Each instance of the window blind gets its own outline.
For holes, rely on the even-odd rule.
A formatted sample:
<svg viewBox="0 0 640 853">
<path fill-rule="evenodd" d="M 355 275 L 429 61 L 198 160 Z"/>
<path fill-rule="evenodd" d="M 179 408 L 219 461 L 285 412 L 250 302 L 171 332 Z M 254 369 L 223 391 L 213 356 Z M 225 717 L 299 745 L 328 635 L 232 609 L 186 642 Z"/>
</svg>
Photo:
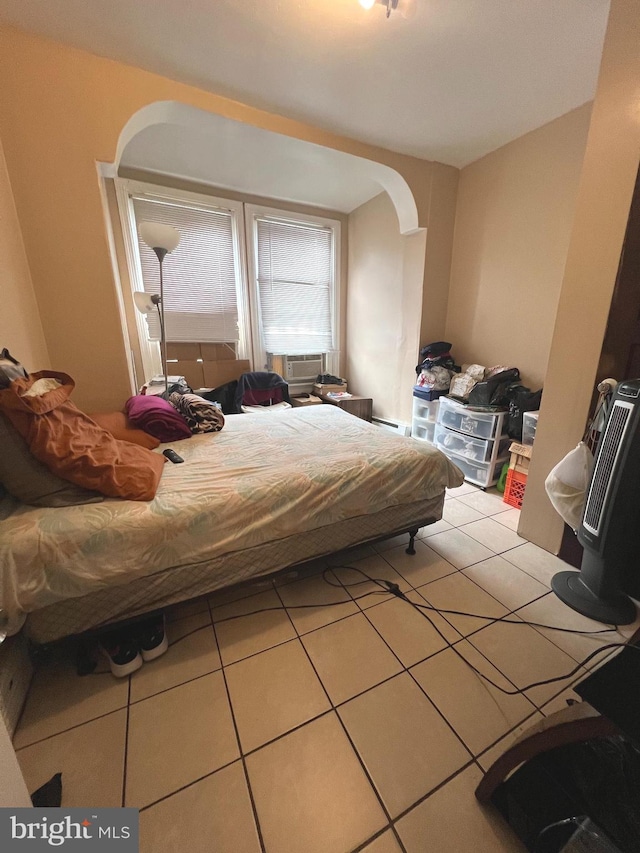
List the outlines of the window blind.
<svg viewBox="0 0 640 853">
<path fill-rule="evenodd" d="M 169 342 L 237 342 L 239 338 L 237 286 L 238 270 L 235 250 L 233 213 L 226 211 L 214 211 L 151 198 L 133 196 L 132 201 L 137 225 L 144 221 L 157 222 L 174 226 L 180 233 L 180 243 L 176 250 L 167 256 L 164 262 L 164 290 L 166 337 Z M 138 238 L 144 290 L 151 294 L 159 293 L 159 265 L 155 253 Z M 157 311 L 152 311 L 147 317 L 150 340 L 160 341 L 160 326 Z"/>
<path fill-rule="evenodd" d="M 259 216 L 255 220 L 257 255 L 256 261 L 258 298 L 264 348 L 267 353 L 297 355 L 329 352 L 333 347 L 331 297 L 334 273 L 334 237 L 331 228 Z"/>
</svg>

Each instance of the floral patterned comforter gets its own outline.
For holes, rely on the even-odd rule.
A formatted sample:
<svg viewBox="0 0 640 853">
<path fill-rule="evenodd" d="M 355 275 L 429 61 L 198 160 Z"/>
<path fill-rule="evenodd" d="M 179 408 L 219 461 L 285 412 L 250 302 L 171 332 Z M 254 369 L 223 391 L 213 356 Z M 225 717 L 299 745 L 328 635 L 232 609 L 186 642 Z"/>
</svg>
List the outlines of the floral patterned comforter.
<svg viewBox="0 0 640 853">
<path fill-rule="evenodd" d="M 423 442 L 402 438 L 328 405 L 264 414 L 245 414 L 228 417 L 222 432 L 196 436 L 170 445 L 186 460 L 181 464 L 166 463 L 155 499 L 147 503 L 109 499 L 102 503 L 66 508 L 36 508 L 18 505 L 0 525 L 0 607 L 12 621 L 19 615 L 58 601 L 177 566 L 186 565 L 404 503 L 435 497 L 446 488 L 462 484 L 462 474 L 441 453 Z"/>
</svg>

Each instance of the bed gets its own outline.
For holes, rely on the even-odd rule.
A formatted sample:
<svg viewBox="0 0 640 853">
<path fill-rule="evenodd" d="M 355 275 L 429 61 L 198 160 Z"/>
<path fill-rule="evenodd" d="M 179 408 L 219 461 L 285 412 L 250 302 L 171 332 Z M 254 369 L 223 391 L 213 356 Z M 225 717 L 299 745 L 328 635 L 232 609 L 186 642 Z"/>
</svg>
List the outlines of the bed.
<svg viewBox="0 0 640 853">
<path fill-rule="evenodd" d="M 181 464 L 166 463 L 155 499 L 147 503 L 108 499 L 101 503 L 59 508 L 15 507 L 0 524 L 1 607 L 13 625 L 27 614 L 26 633 L 35 644 L 42 644 L 193 598 L 239 582 L 375 539 L 417 529 L 441 518 L 445 489 L 462 484 L 462 474 L 445 456 L 426 443 L 400 437 L 331 406 L 317 406 L 278 413 L 233 415 L 220 433 L 200 435 L 170 445 L 186 460 Z"/>
</svg>

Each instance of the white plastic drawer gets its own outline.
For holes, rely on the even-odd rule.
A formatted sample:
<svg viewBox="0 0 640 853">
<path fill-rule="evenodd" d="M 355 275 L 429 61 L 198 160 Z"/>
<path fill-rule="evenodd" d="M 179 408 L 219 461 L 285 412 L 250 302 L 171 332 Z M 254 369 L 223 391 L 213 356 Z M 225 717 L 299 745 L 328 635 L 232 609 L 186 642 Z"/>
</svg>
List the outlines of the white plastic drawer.
<svg viewBox="0 0 640 853">
<path fill-rule="evenodd" d="M 435 431 L 435 443 L 437 447 L 445 452 L 449 450 L 472 461 L 478 461 L 483 462 L 490 461 L 493 450 L 493 440 L 474 438 L 446 427 L 437 423 Z"/>
<path fill-rule="evenodd" d="M 523 419 L 522 444 L 527 445 L 533 445 L 536 433 L 539 411 L 535 411 L 531 412 L 523 412 Z"/>
<path fill-rule="evenodd" d="M 412 428 L 412 437 L 432 443 L 434 442 L 434 434 L 436 427 L 436 423 L 428 421 L 425 418 L 418 421 L 414 421 Z"/>
<path fill-rule="evenodd" d="M 461 469 L 464 475 L 465 479 L 482 487 L 488 487 L 497 481 L 506 458 L 498 460 L 495 464 L 478 462 L 464 458 L 448 450 L 447 455 L 454 464 Z"/>
<path fill-rule="evenodd" d="M 486 462 L 491 461 L 495 440 L 475 438 L 448 428 L 437 423 L 435 432 L 434 443 L 445 453 L 450 450 L 472 461 Z M 498 457 L 504 455 L 508 450 L 511 440 L 508 436 L 500 438 L 497 453 Z"/>
<path fill-rule="evenodd" d="M 437 418 L 439 404 L 439 400 L 428 401 L 415 397 L 413 399 L 413 417 L 435 422 Z"/>
<path fill-rule="evenodd" d="M 470 435 L 488 439 L 495 438 L 498 423 L 503 422 L 500 414 L 483 413 L 470 411 L 464 406 L 446 398 L 439 399 L 440 405 L 439 409 L 438 422 L 450 428 Z"/>
</svg>

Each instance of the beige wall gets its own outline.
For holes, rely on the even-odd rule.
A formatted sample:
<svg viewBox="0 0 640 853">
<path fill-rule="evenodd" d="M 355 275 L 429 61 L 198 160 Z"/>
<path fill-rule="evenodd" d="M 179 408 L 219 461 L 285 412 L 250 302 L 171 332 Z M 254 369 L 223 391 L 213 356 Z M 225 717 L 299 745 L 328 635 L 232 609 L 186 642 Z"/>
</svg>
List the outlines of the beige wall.
<svg viewBox="0 0 640 853">
<path fill-rule="evenodd" d="M 557 306 L 571 230 L 591 111 L 590 103 L 523 136 L 464 168 L 460 174 L 445 338 L 454 344 L 453 351 L 458 363 L 476 362 L 488 366 L 500 364 L 518 366 L 525 382 L 536 388 L 544 384 Z"/>
<path fill-rule="evenodd" d="M 551 346 L 540 417 L 522 513 L 519 532 L 552 552 L 558 551 L 564 526 L 546 497 L 543 481 L 553 465 L 580 440 L 585 426 L 605 331 L 640 159 L 640 16 L 638 0 L 612 0 L 599 77 L 576 204 L 575 213 Z"/>
<path fill-rule="evenodd" d="M 28 370 L 35 371 L 50 367 L 49 358 L 24 246 L 3 150 L 0 141 L 0 257 L 2 266 L 0 295 L 2 299 L 2 307 L 0 311 L 0 348 L 7 347 L 15 358 L 19 358 Z"/>
<path fill-rule="evenodd" d="M 426 231 L 408 236 L 401 236 L 393 204 L 386 193 L 382 193 L 358 208 L 349 215 L 349 284 L 347 296 L 347 373 L 350 391 L 373 398 L 374 415 L 407 422 L 411 421 L 412 395 L 411 391 L 415 378 L 414 370 L 419 346 Z"/>
<path fill-rule="evenodd" d="M 415 197 L 420 225 L 427 225 L 433 164 L 323 131 L 136 68 L 102 58 L 9 28 L 0 26 L 0 130 L 32 277 L 53 365 L 72 374 L 77 383 L 75 402 L 86 409 L 119 408 L 132 389 L 95 161 L 114 163 L 120 133 L 130 118 L 148 104 L 173 100 L 253 125 L 370 159 L 395 169 L 406 181 Z"/>
<path fill-rule="evenodd" d="M 460 170 L 438 163 L 433 163 L 429 215 L 427 227 L 422 312 L 420 338 L 421 345 L 440 340 L 445 336 L 447 310 L 449 297 L 450 277 Z"/>
</svg>

